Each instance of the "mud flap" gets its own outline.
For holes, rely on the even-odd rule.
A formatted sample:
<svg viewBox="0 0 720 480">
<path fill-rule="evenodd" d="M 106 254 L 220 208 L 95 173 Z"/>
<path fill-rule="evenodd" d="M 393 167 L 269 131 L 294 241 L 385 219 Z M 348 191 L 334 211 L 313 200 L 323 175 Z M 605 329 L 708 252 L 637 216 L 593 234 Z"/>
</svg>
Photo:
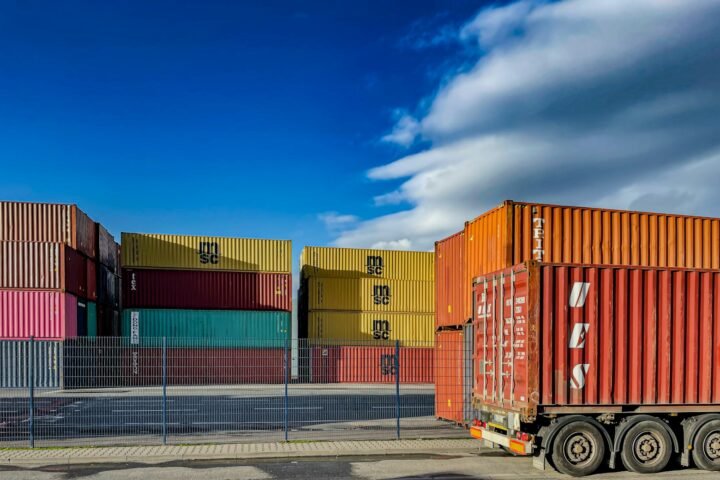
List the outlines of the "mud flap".
<svg viewBox="0 0 720 480">
<path fill-rule="evenodd" d="M 533 467 L 543 471 L 548 469 L 546 452 L 544 448 L 540 448 L 539 454 L 533 456 Z"/>
</svg>

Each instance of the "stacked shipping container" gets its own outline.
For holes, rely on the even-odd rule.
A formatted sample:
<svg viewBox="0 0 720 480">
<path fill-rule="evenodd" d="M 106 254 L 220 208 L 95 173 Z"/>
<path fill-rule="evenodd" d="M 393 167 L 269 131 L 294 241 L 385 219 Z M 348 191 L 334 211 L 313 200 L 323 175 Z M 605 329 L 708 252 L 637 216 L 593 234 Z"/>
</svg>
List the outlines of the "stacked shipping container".
<svg viewBox="0 0 720 480">
<path fill-rule="evenodd" d="M 307 368 L 314 381 L 345 382 L 394 382 L 395 341 L 400 341 L 407 364 L 401 367 L 401 377 L 420 383 L 430 383 L 433 375 L 431 348 L 433 344 L 434 278 L 433 254 L 428 252 L 393 251 L 320 247 L 305 247 L 301 255 L 301 279 L 299 293 L 299 329 L 301 336 L 308 338 Z M 354 346 L 340 346 L 344 342 Z"/>
<path fill-rule="evenodd" d="M 96 304 L 98 297 L 98 228 L 106 233 L 107 241 L 117 253 L 117 244 L 102 226 L 94 222 L 75 205 L 30 203 L 24 202 L 0 202 L 0 321 L 0 338 L 26 338 L 31 336 L 55 340 L 97 333 Z"/>
<path fill-rule="evenodd" d="M 141 379 L 142 373 L 155 368 L 160 338 L 165 336 L 174 358 L 193 358 L 195 374 L 207 367 L 216 369 L 207 374 L 218 382 L 232 382 L 236 375 L 229 364 L 224 379 L 218 372 L 218 359 L 249 358 L 243 352 L 252 348 L 257 365 L 249 364 L 245 367 L 250 369 L 274 362 L 264 362 L 264 358 L 281 358 L 288 345 L 292 308 L 291 277 L 291 241 L 152 234 L 122 233 L 123 307 L 121 333 L 137 351 L 133 353 L 131 371 Z M 283 381 L 283 376 L 268 368 L 266 376 L 259 372 L 255 377 L 264 382 Z M 173 383 L 200 381 L 202 374 L 193 379 L 174 378 Z"/>
</svg>

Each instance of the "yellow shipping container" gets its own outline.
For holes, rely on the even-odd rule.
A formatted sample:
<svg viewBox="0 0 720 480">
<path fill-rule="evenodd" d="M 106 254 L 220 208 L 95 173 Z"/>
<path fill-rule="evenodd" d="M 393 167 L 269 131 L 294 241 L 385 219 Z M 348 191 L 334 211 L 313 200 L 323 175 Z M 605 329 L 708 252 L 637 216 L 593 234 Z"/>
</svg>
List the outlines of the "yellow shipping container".
<svg viewBox="0 0 720 480">
<path fill-rule="evenodd" d="M 271 272 L 287 273 L 291 272 L 291 241 L 200 236 L 155 234 L 122 233 L 122 267 L 147 268 L 246 271 Z"/>
<path fill-rule="evenodd" d="M 303 277 L 318 276 L 330 277 L 371 278 L 377 278 L 434 281 L 434 253 L 430 252 L 359 249 L 324 247 L 304 247 L 300 259 Z"/>
<path fill-rule="evenodd" d="M 308 280 L 308 288 L 307 297 L 309 310 L 337 310 L 350 311 L 395 312 L 434 313 L 434 282 L 424 281 L 365 278 L 312 277 Z"/>
<path fill-rule="evenodd" d="M 406 346 L 423 347 L 432 347 L 435 339 L 433 314 L 386 313 L 376 312 L 356 312 L 314 311 L 309 314 L 308 336 L 311 344 L 321 344 L 325 341 L 333 340 L 350 341 L 364 341 L 381 343 L 399 340 Z"/>
</svg>

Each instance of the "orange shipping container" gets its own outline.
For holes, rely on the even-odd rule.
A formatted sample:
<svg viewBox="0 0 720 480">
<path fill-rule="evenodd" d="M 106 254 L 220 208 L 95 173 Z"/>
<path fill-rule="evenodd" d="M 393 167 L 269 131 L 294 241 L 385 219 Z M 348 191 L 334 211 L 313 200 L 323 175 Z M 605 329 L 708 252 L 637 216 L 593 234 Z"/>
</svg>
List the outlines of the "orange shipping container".
<svg viewBox="0 0 720 480">
<path fill-rule="evenodd" d="M 469 222 L 465 226 L 466 269 L 464 286 L 466 310 L 470 312 L 472 279 L 531 259 L 546 263 L 567 263 L 707 269 L 720 269 L 720 219 L 679 215 L 626 211 L 584 207 L 571 207 L 506 201 L 501 205 Z"/>
<path fill-rule="evenodd" d="M 436 391 L 435 396 L 435 417 L 461 423 L 464 416 L 463 397 L 463 362 L 464 334 L 463 330 L 445 330 L 436 333 L 435 363 L 434 364 L 435 370 L 434 374 Z"/>
<path fill-rule="evenodd" d="M 461 325 L 468 322 L 471 316 L 468 303 L 464 301 L 463 287 L 465 263 L 465 247 L 464 230 L 435 243 L 435 265 L 436 269 L 435 278 L 436 303 L 435 326 L 440 327 Z"/>
</svg>

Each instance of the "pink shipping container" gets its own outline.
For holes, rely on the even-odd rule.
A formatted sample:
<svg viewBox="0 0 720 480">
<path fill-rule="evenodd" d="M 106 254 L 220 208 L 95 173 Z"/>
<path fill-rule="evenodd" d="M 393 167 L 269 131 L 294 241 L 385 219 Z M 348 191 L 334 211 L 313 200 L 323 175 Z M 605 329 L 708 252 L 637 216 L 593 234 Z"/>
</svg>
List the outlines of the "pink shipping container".
<svg viewBox="0 0 720 480">
<path fill-rule="evenodd" d="M 95 223 L 75 205 L 19 202 L 0 202 L 0 240 L 17 241 L 63 242 L 91 258 L 96 258 L 96 244 Z"/>
<path fill-rule="evenodd" d="M 395 373 L 395 347 L 347 346 L 311 347 L 311 382 L 316 383 L 392 383 L 396 382 Z M 402 347 L 400 354 L 400 383 L 433 384 L 433 374 L 434 348 Z"/>
<path fill-rule="evenodd" d="M 271 310 L 292 311 L 291 275 L 280 273 L 166 270 L 123 269 L 123 307 L 144 308 L 257 310 Z"/>
<path fill-rule="evenodd" d="M 39 242 L 22 242 L 0 241 L 0 289 L 9 289 L 57 290 L 70 292 L 78 296 L 93 299 L 88 290 L 88 280 L 95 281 L 87 275 L 94 275 L 94 271 L 88 271 L 90 261 L 75 250 L 61 243 Z"/>
<path fill-rule="evenodd" d="M 77 336 L 77 298 L 70 294 L 56 291 L 14 290 L 0 290 L 0 339 L 24 339 L 33 336 L 38 339 L 63 339 Z"/>
</svg>

